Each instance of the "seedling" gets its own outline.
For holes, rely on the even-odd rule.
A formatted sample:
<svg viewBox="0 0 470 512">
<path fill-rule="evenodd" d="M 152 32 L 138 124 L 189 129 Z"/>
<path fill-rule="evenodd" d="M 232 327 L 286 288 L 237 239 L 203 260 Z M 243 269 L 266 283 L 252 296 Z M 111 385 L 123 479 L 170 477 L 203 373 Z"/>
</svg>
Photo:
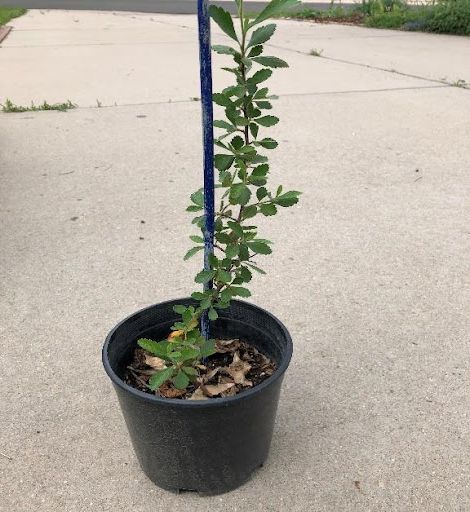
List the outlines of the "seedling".
<svg viewBox="0 0 470 512">
<path fill-rule="evenodd" d="M 272 253 L 272 242 L 260 236 L 254 219 L 258 216 L 273 217 L 281 209 L 293 206 L 298 202 L 300 191 L 284 191 L 282 185 L 273 188 L 268 185 L 270 167 L 266 153 L 279 145 L 274 138 L 265 136 L 265 130 L 276 125 L 280 119 L 271 114 L 272 102 L 277 97 L 270 94 L 266 83 L 275 69 L 289 67 L 283 59 L 265 53 L 264 45 L 275 33 L 276 25 L 264 21 L 297 4 L 297 0 L 273 0 L 255 19 L 244 14 L 244 0 L 236 0 L 238 12 L 238 28 L 234 24 L 231 15 L 221 7 L 212 6 L 210 12 L 212 19 L 233 42 L 231 46 L 215 45 L 212 50 L 231 59 L 233 63 L 223 69 L 234 78 L 232 85 L 213 95 L 213 102 L 223 109 L 224 117 L 213 122 L 217 130 L 215 164 L 218 174 L 218 207 L 215 214 L 215 236 L 214 253 L 209 255 L 209 267 L 197 273 L 194 282 L 205 286 L 205 290 L 194 292 L 191 296 L 196 302 L 196 306 L 176 305 L 174 311 L 182 317 L 171 327 L 172 332 L 166 341 L 139 339 L 137 344 L 148 353 L 161 359 L 162 363 L 151 377 L 148 385 L 153 390 L 170 381 L 177 389 L 183 389 L 198 378 L 201 360 L 215 353 L 215 342 L 201 335 L 200 320 L 205 313 L 212 322 L 217 319 L 219 310 L 228 308 L 233 297 L 250 298 L 249 284 L 254 273 L 265 274 L 257 260 Z M 191 202 L 186 211 L 196 214 L 191 223 L 200 231 L 189 238 L 195 245 L 188 250 L 183 259 L 188 259 L 204 251 L 204 191 L 200 188 L 190 196 Z"/>
</svg>

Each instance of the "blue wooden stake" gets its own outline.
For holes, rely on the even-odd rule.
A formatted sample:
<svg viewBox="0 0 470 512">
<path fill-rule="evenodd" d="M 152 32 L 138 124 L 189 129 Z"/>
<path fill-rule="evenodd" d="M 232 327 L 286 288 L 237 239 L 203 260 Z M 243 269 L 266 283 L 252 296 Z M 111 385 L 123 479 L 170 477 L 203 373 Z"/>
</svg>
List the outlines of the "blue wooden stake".
<svg viewBox="0 0 470 512">
<path fill-rule="evenodd" d="M 206 270 L 210 269 L 209 255 L 213 253 L 214 229 L 214 148 L 213 125 L 212 82 L 211 48 L 210 33 L 210 19 L 208 7 L 208 0 L 198 0 L 199 53 L 200 57 L 200 77 L 202 112 L 203 146 L 204 188 L 204 209 L 205 215 L 204 238 L 204 266 Z M 201 333 L 207 340 L 210 335 L 210 327 L 207 312 L 201 317 Z M 205 286 L 205 290 L 212 288 L 212 280 Z"/>
</svg>

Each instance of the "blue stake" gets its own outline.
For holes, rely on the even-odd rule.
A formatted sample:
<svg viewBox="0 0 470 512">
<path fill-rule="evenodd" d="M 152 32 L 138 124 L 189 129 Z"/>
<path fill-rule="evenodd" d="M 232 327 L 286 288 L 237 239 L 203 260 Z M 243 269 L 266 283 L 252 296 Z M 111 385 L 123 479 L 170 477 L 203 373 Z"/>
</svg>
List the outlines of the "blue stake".
<svg viewBox="0 0 470 512">
<path fill-rule="evenodd" d="M 204 238 L 204 269 L 210 270 L 209 255 L 213 253 L 214 227 L 214 148 L 213 125 L 212 80 L 210 29 L 210 20 L 208 8 L 208 0 L 198 0 L 198 17 L 201 97 L 202 109 L 203 145 L 204 189 L 204 209 L 205 215 Z M 210 335 L 210 327 L 207 312 L 201 318 L 201 333 L 207 340 Z M 205 286 L 205 290 L 212 288 L 212 280 Z"/>
</svg>

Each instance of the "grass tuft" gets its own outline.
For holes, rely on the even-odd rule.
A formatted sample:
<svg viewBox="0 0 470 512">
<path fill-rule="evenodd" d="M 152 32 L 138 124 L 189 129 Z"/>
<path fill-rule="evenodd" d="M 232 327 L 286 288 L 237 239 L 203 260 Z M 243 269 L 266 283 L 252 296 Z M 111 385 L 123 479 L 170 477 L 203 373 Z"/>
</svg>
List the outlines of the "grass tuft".
<svg viewBox="0 0 470 512">
<path fill-rule="evenodd" d="M 11 100 L 7 98 L 4 104 L 0 104 L 2 108 L 2 112 L 7 113 L 18 113 L 32 111 L 47 111 L 52 110 L 64 112 L 68 110 L 78 107 L 69 100 L 65 101 L 67 102 L 50 104 L 45 101 L 41 104 L 35 105 L 32 101 L 30 106 L 26 106 L 18 105 L 14 104 Z"/>
<path fill-rule="evenodd" d="M 19 8 L 0 7 L 0 26 L 4 25 L 12 19 L 20 16 L 26 13 L 26 9 L 20 8 Z"/>
</svg>

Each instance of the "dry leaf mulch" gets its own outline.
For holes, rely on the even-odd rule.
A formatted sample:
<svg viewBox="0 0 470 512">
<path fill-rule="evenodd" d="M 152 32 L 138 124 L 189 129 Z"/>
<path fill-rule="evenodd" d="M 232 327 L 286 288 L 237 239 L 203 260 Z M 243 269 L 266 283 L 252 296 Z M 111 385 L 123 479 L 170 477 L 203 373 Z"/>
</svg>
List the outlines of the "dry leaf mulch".
<svg viewBox="0 0 470 512">
<path fill-rule="evenodd" d="M 129 385 L 144 392 L 162 397 L 195 400 L 205 400 L 215 397 L 232 396 L 259 384 L 272 375 L 276 368 L 275 363 L 248 343 L 237 339 L 217 340 L 216 345 L 217 352 L 208 358 L 204 365 L 202 364 L 197 367 L 200 375 L 196 382 L 190 384 L 187 389 L 183 390 L 176 389 L 171 383 L 165 383 L 158 389 L 154 391 L 150 390 L 147 384 L 149 379 L 154 372 L 165 368 L 165 362 L 160 358 L 151 356 L 139 347 L 135 349 L 132 362 L 127 368 L 124 381 Z"/>
</svg>

